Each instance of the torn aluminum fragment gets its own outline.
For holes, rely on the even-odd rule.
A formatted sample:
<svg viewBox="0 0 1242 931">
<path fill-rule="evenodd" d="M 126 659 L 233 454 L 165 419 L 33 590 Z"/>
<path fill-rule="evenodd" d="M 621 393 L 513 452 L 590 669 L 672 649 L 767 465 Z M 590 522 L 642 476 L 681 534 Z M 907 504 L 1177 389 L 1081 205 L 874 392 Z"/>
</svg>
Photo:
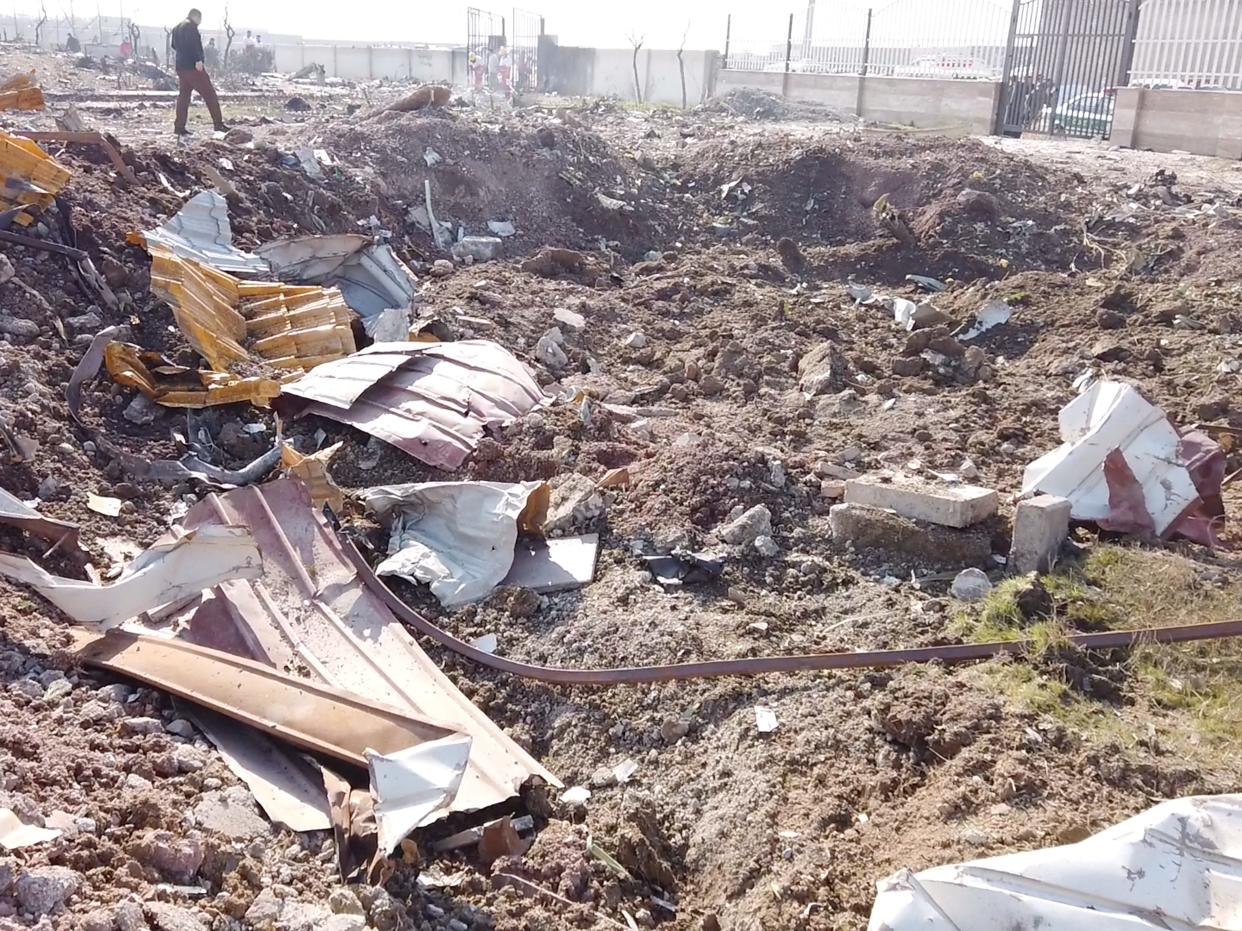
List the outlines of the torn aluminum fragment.
<svg viewBox="0 0 1242 931">
<path fill-rule="evenodd" d="M 963 329 L 954 334 L 959 341 L 969 341 L 976 338 L 997 326 L 1005 323 L 1011 318 L 1013 311 L 1009 304 L 1002 299 L 991 299 L 976 314 L 974 322 Z"/>
<path fill-rule="evenodd" d="M 0 808 L 0 846 L 9 851 L 47 842 L 61 836 L 62 830 L 45 828 L 25 823 L 9 808 Z"/>
<path fill-rule="evenodd" d="M 340 234 L 280 240 L 259 247 L 258 253 L 270 264 L 273 274 L 283 281 L 338 287 L 348 306 L 365 319 L 371 318 L 390 308 L 410 308 L 416 296 L 416 278 L 388 244 L 375 244 L 370 237 L 357 234 Z"/>
<path fill-rule="evenodd" d="M 552 593 L 583 587 L 594 579 L 599 547 L 599 534 L 586 534 L 580 536 L 560 538 L 535 538 L 519 540 L 516 546 L 512 567 L 501 584 L 526 588 L 540 594 Z"/>
<path fill-rule="evenodd" d="M 466 767 L 472 741 L 469 735 L 458 734 L 439 740 L 427 742 L 387 755 L 366 751 L 381 851 L 388 855 L 414 830 L 433 819 L 435 812 L 446 811 L 459 790 Z"/>
<path fill-rule="evenodd" d="M 158 228 L 146 231 L 142 235 L 148 248 L 157 245 L 165 246 L 178 256 L 196 260 L 217 270 L 243 276 L 256 276 L 268 273 L 268 263 L 260 256 L 237 249 L 233 244 L 233 237 L 225 198 L 217 191 L 203 191 L 191 198 L 180 211 Z"/>
<path fill-rule="evenodd" d="M 254 539 L 243 526 L 213 526 L 190 532 L 175 541 L 158 543 L 145 551 L 130 564 L 115 581 L 104 585 L 54 576 L 30 560 L 0 552 L 0 576 L 28 584 L 77 622 L 107 630 L 143 613 L 197 594 L 210 587 L 229 580 L 259 577 L 263 571 L 259 550 Z"/>
<path fill-rule="evenodd" d="M 520 519 L 534 494 L 547 486 L 540 481 L 516 484 L 475 482 L 444 482 L 375 487 L 360 493 L 364 502 L 390 529 L 389 557 L 376 567 L 377 575 L 392 575 L 427 584 L 444 607 L 454 607 L 484 598 L 506 577 L 512 567 Z"/>
<path fill-rule="evenodd" d="M 1060 929 L 1067 931 L 1153 931 L 1199 928 L 1237 928 L 1242 900 L 1242 794 L 1182 798 L 1165 802 L 1078 843 L 935 867 L 914 874 L 906 869 L 880 882 L 868 927 L 872 931 L 980 931 L 1003 928 Z"/>
<path fill-rule="evenodd" d="M 1040 492 L 1070 499 L 1073 520 L 1095 522 L 1104 529 L 1126 532 L 1147 532 L 1166 537 L 1176 533 L 1211 546 L 1224 515 L 1220 494 L 1226 460 L 1220 447 L 1207 436 L 1195 431 L 1180 433 L 1162 410 L 1149 403 L 1132 385 L 1107 380 L 1096 382 L 1061 410 L 1058 423 L 1063 444 L 1030 464 L 1024 472 L 1022 494 L 1027 496 Z"/>
</svg>

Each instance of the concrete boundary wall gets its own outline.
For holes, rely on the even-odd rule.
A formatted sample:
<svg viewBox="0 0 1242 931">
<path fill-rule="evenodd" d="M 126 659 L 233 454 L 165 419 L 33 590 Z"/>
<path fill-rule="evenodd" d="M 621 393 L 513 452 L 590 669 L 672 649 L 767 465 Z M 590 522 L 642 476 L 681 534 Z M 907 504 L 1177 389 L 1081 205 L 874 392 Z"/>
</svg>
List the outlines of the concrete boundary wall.
<svg viewBox="0 0 1242 931">
<path fill-rule="evenodd" d="M 1242 92 L 1170 89 L 1120 88 L 1118 93 L 1110 142 L 1119 146 L 1167 152 L 1183 151 L 1195 154 L 1238 159 L 1242 158 Z"/>
<path fill-rule="evenodd" d="M 720 70 L 715 83 L 717 95 L 741 88 L 759 89 L 793 100 L 819 103 L 844 115 L 917 128 L 938 130 L 951 134 L 989 134 L 993 132 L 1001 97 L 1001 83 L 990 81 L 819 74 Z"/>
<path fill-rule="evenodd" d="M 636 63 L 633 49 L 604 49 L 560 45 L 550 40 L 540 44 L 540 88 L 568 96 L 611 96 L 635 101 L 635 63 L 643 101 L 678 106 L 682 104 L 681 70 L 675 49 L 639 49 Z M 681 54 L 685 72 L 685 103 L 692 107 L 712 97 L 720 56 L 710 50 L 686 50 Z"/>
<path fill-rule="evenodd" d="M 465 49 L 375 45 L 348 45 L 332 43 L 280 43 L 273 45 L 276 71 L 293 73 L 310 64 L 321 64 L 327 75 L 353 81 L 411 79 L 425 81 L 450 81 L 458 86 L 467 84 Z"/>
</svg>

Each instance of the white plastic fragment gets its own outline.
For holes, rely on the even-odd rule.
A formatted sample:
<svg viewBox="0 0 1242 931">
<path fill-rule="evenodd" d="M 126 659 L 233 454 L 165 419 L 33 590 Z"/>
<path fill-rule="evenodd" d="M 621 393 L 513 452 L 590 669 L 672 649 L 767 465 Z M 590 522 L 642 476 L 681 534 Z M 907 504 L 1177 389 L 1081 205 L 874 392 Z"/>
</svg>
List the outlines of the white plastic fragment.
<svg viewBox="0 0 1242 931">
<path fill-rule="evenodd" d="M 759 733 L 763 734 L 770 733 L 776 730 L 778 726 L 777 716 L 773 710 L 765 706 L 756 706 L 754 710 L 755 714 L 756 727 Z"/>
<path fill-rule="evenodd" d="M 435 812 L 448 806 L 456 795 L 465 772 L 472 740 L 468 734 L 456 734 L 438 740 L 430 741 L 387 755 L 366 750 L 375 815 L 378 825 L 380 849 L 385 853 L 391 853 L 406 836 L 418 827 L 426 823 Z"/>
<path fill-rule="evenodd" d="M 1166 802 L 1078 843 L 935 867 L 920 872 L 902 871 L 879 882 L 868 931 L 987 931 L 1003 928 L 1044 929 L 1048 931 L 1158 931 L 1199 928 L 1238 928 L 1242 897 L 1242 794 L 1182 798 Z"/>
<path fill-rule="evenodd" d="M 639 767 L 638 763 L 631 758 L 627 758 L 613 768 L 613 775 L 615 782 L 619 785 L 628 783 Z"/>
<path fill-rule="evenodd" d="M 560 800 L 569 805 L 580 805 L 584 804 L 591 798 L 592 794 L 590 790 L 584 786 L 579 785 L 570 787 L 560 794 Z"/>
<path fill-rule="evenodd" d="M 959 341 L 970 341 L 999 325 L 1006 323 L 1012 317 L 1012 309 L 1008 303 L 1001 299 L 991 299 L 977 312 L 974 323 L 962 332 L 955 334 Z"/>
</svg>

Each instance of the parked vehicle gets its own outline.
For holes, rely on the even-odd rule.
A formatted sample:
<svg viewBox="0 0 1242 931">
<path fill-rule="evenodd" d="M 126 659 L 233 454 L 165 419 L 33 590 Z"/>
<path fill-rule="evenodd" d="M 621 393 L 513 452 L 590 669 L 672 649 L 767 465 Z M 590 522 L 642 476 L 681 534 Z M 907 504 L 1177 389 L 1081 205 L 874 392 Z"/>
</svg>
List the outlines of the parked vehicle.
<svg viewBox="0 0 1242 931">
<path fill-rule="evenodd" d="M 1109 90 L 1076 94 L 1054 108 L 1044 106 L 1040 120 L 1041 125 L 1048 126 L 1053 134 L 1083 137 L 1108 136 L 1111 130 L 1116 101 L 1115 91 Z"/>
</svg>

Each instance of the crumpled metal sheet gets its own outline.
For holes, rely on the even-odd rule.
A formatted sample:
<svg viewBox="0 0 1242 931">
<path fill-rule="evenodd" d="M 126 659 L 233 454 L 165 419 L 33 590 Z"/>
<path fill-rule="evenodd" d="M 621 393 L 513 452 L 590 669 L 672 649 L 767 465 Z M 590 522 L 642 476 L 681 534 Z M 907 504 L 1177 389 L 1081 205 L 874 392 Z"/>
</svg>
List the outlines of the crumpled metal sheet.
<svg viewBox="0 0 1242 931">
<path fill-rule="evenodd" d="M 347 304 L 364 319 L 373 317 L 388 309 L 411 307 L 416 294 L 416 278 L 387 244 L 373 242 L 369 237 L 358 234 L 338 234 L 281 240 L 260 246 L 258 252 L 268 262 L 273 274 L 282 281 L 338 286 Z"/>
<path fill-rule="evenodd" d="M 46 517 L 4 489 L 0 489 L 0 523 L 16 527 L 41 538 L 51 541 L 70 551 L 78 551 L 79 525 Z"/>
<path fill-rule="evenodd" d="M 132 561 L 115 581 L 104 585 L 54 576 L 29 559 L 0 552 L 0 575 L 29 585 L 77 622 L 107 630 L 150 610 L 173 603 L 230 579 L 253 578 L 262 575 L 263 567 L 255 541 L 245 528 L 236 526 L 209 526 L 176 539 L 155 544 Z"/>
<path fill-rule="evenodd" d="M 45 152 L 33 141 L 0 130 L 0 211 L 15 210 L 26 207 L 42 210 L 51 206 L 55 196 L 69 183 L 70 171 Z M 29 225 L 33 219 L 28 210 L 15 215 L 15 221 L 21 225 Z"/>
<path fill-rule="evenodd" d="M 460 788 L 469 758 L 471 739 L 468 734 L 457 734 L 435 741 L 430 741 L 392 754 L 366 753 L 378 833 L 379 850 L 385 855 L 391 854 L 402 840 L 450 804 Z"/>
<path fill-rule="evenodd" d="M 397 447 L 432 466 L 452 470 L 461 466 L 488 429 L 496 429 L 550 401 L 522 363 L 500 345 L 484 339 L 444 343 L 377 343 L 350 356 L 323 365 L 284 387 L 274 406 L 287 417 L 313 413 L 357 427 Z"/>
<path fill-rule="evenodd" d="M 280 391 L 280 383 L 277 379 L 258 376 L 242 377 L 226 372 L 193 369 L 175 364 L 158 353 L 148 352 L 133 344 L 112 341 L 105 344 L 103 360 L 110 375 L 118 384 L 134 388 L 152 400 L 164 406 L 199 409 L 205 407 L 241 402 L 267 407 Z"/>
<path fill-rule="evenodd" d="M 471 735 L 470 763 L 450 811 L 470 811 L 499 803 L 513 796 L 524 782 L 536 776 L 558 786 L 557 779 L 520 748 L 450 682 L 381 600 L 362 585 L 335 535 L 312 505 L 308 492 L 300 482 L 285 479 L 209 497 L 192 509 L 183 521 L 188 528 L 237 524 L 248 527 L 264 556 L 263 577 L 222 583 L 190 616 L 184 636 L 204 645 L 250 657 L 422 718 Z"/>
<path fill-rule="evenodd" d="M 507 576 L 513 564 L 519 524 L 532 496 L 542 489 L 544 494 L 535 498 L 546 513 L 548 495 L 546 483 L 436 482 L 374 487 L 360 493 L 364 502 L 390 530 L 389 556 L 375 568 L 378 575 L 392 575 L 427 584 L 444 607 L 455 607 L 485 598 Z"/>
<path fill-rule="evenodd" d="M 356 350 L 351 327 L 353 316 L 338 290 L 267 282 L 246 282 L 191 259 L 184 259 L 163 247 L 152 248 L 151 291 L 171 305 L 174 318 L 193 348 L 217 371 L 228 372 L 231 365 L 252 360 L 252 354 L 280 369 L 309 369 L 323 362 L 348 355 Z"/>
<path fill-rule="evenodd" d="M 208 190 L 199 193 L 186 202 L 182 209 L 158 228 L 146 231 L 142 235 L 148 247 L 163 246 L 180 257 L 192 259 L 218 270 L 238 275 L 257 276 L 268 272 L 268 265 L 260 256 L 235 248 L 225 197 L 217 192 Z"/>
<path fill-rule="evenodd" d="M 1178 534 L 1206 545 L 1217 545 L 1216 532 L 1225 516 L 1220 496 L 1226 458 L 1218 445 L 1204 434 L 1192 431 L 1181 434 L 1161 409 L 1148 402 L 1132 385 L 1111 381 L 1098 381 L 1063 408 L 1058 419 L 1063 445 L 1036 460 L 1025 469 L 1022 494 L 1041 492 L 1070 499 L 1073 519 L 1094 522 L 1105 529 L 1123 532 L 1150 533 L 1166 537 Z"/>
<path fill-rule="evenodd" d="M 988 931 L 1003 928 L 1057 931 L 1147 931 L 1199 928 L 1242 928 L 1242 794 L 1182 798 L 1165 802 L 1079 843 L 937 867 L 914 874 L 907 869 L 879 883 L 868 931 Z"/>
</svg>

